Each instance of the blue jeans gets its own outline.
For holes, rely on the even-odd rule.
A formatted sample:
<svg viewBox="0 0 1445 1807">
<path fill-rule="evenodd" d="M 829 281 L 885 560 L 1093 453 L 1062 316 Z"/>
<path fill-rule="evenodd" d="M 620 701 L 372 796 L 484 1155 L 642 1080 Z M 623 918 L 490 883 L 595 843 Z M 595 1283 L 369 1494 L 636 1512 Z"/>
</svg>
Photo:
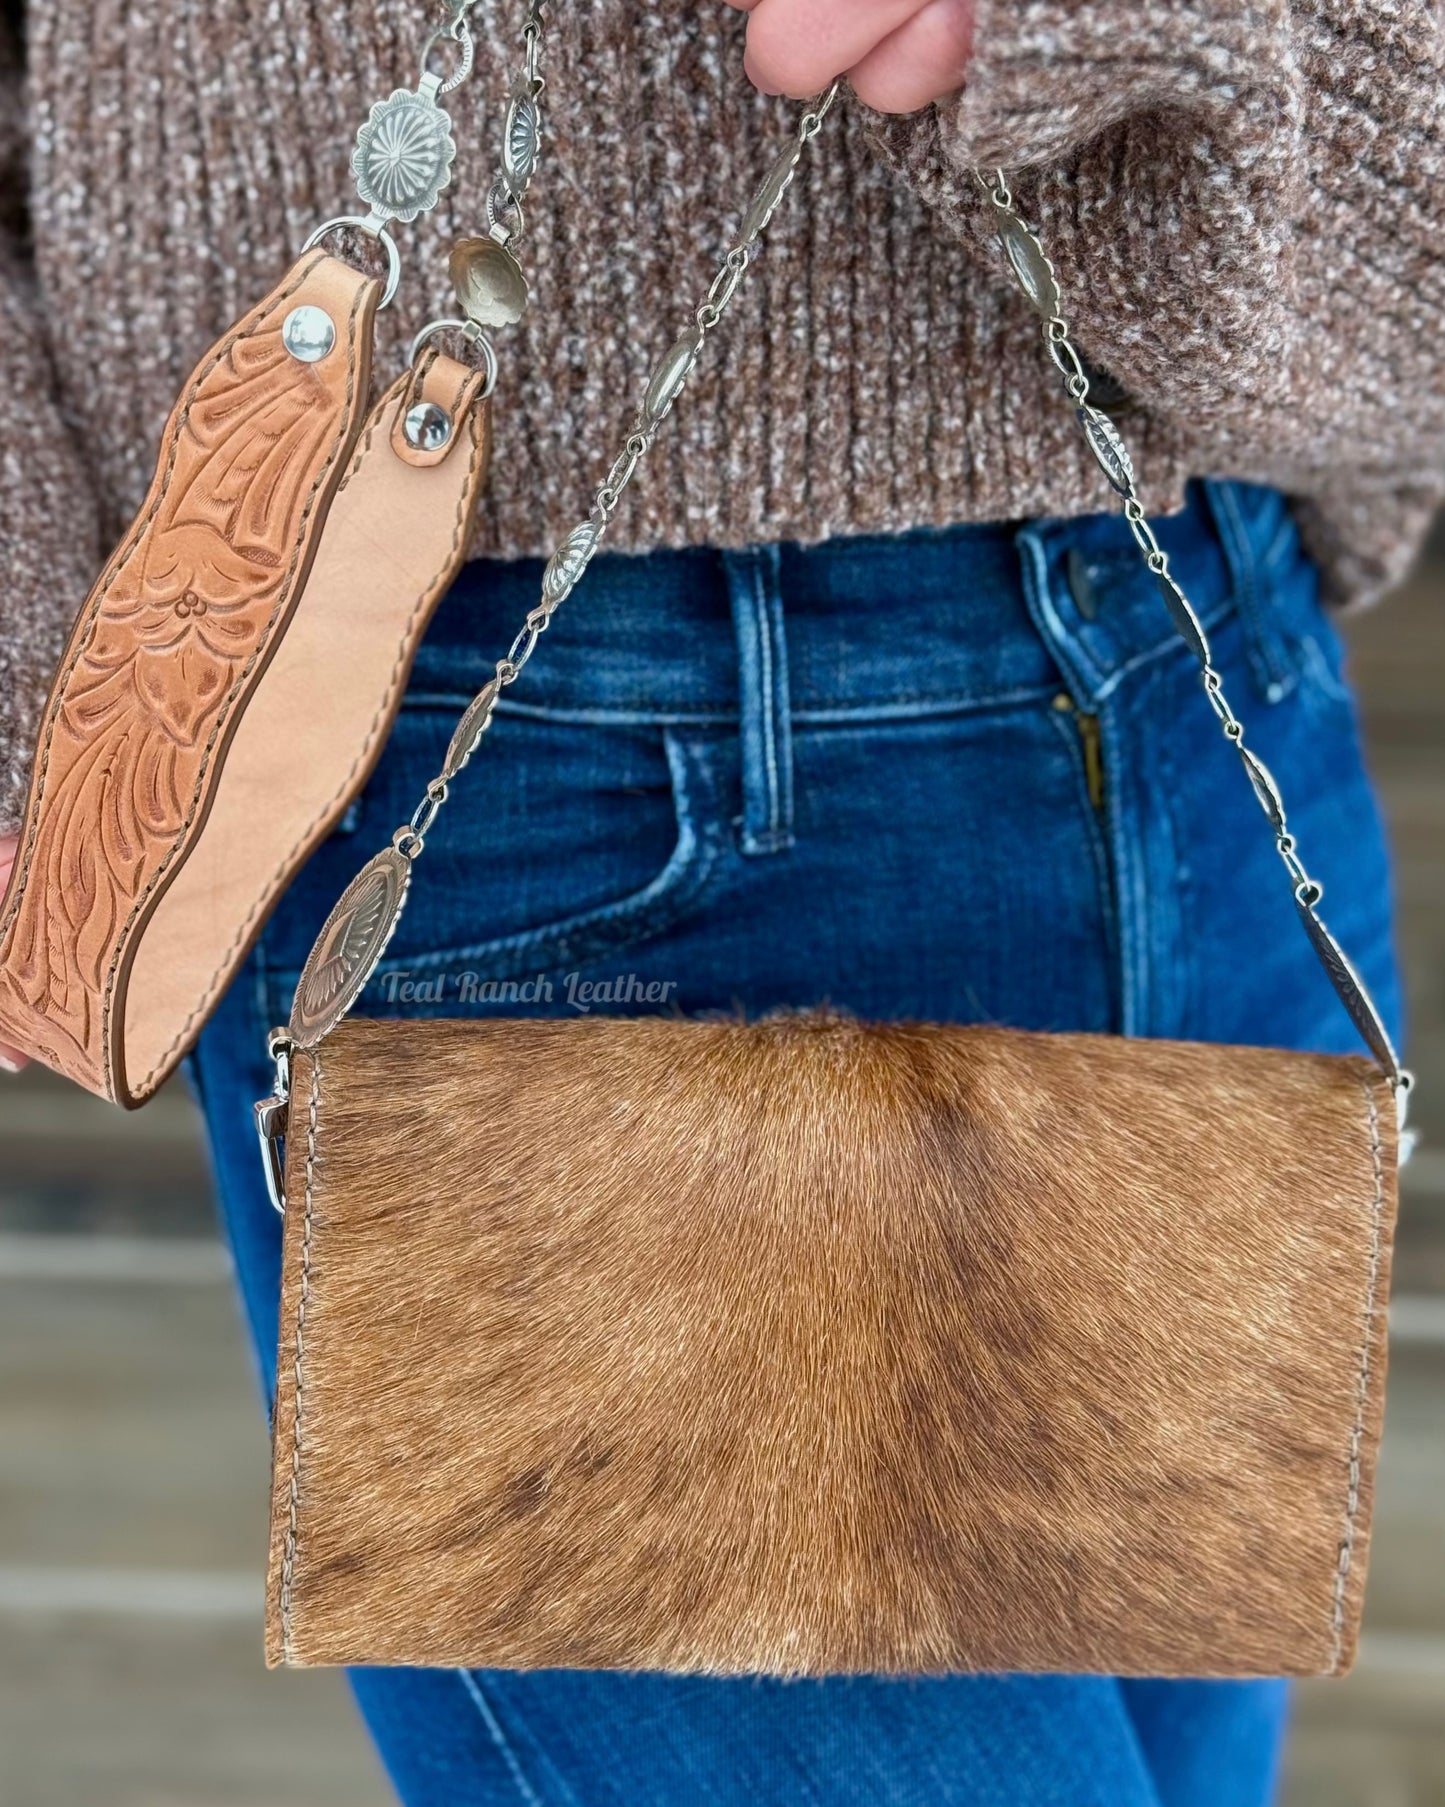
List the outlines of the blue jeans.
<svg viewBox="0 0 1445 1807">
<path fill-rule="evenodd" d="M 831 1001 L 859 1013 L 1353 1050 L 1353 1034 L 1301 933 L 1268 831 L 1121 522 L 1103 518 L 796 546 L 599 558 L 508 699 L 422 859 L 402 925 L 366 1000 L 371 1014 L 746 1009 Z M 1033 1677 L 775 1684 L 610 1674 L 358 1671 L 354 1688 L 402 1797 L 414 1807 L 523 1802 L 528 1807 L 854 1807 L 1251 1807 L 1270 1798 L 1285 1710 L 1283 1685 Z M 1395 1022 L 1385 850 L 1332 633 L 1287 513 L 1273 493 L 1222 485 L 1202 488 L 1160 534 L 1202 614 L 1253 744 L 1282 781 L 1305 854 L 1328 890 L 1326 914 Z M 273 1381 L 281 1226 L 266 1202 L 249 1113 L 269 1084 L 262 1035 L 285 1017 L 303 956 L 343 883 L 409 814 L 469 697 L 537 594 L 537 565 L 471 566 L 438 613 L 385 757 L 358 806 L 293 887 L 201 1041 L 192 1067 L 211 1131 L 219 1187 L 267 1389 Z"/>
</svg>

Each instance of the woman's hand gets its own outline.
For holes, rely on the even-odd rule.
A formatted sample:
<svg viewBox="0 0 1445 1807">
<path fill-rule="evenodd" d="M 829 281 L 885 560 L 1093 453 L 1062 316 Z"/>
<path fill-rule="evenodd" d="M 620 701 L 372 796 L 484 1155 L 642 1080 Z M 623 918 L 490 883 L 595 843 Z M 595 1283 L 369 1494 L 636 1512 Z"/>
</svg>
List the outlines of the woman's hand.
<svg viewBox="0 0 1445 1807">
<path fill-rule="evenodd" d="M 861 101 L 883 112 L 908 113 L 953 93 L 962 83 L 972 51 L 975 0 L 728 0 L 749 14 L 745 65 L 750 79 L 764 92 L 806 98 L 827 88 L 834 79 L 845 74 Z"/>
<path fill-rule="evenodd" d="M 4 893 L 17 852 L 18 838 L 14 836 L 0 837 L 0 894 Z M 17 1072 L 27 1064 L 26 1059 L 17 1051 L 0 1042 L 0 1067 L 7 1071 Z"/>
</svg>

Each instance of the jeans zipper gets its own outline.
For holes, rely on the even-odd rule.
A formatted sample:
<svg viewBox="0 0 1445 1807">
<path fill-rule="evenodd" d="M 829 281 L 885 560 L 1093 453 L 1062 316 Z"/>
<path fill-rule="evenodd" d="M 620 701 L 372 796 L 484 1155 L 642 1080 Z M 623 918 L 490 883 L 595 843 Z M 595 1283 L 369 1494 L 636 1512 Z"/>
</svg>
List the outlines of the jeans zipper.
<svg viewBox="0 0 1445 1807">
<path fill-rule="evenodd" d="M 1054 700 L 1054 707 L 1059 713 L 1072 715 L 1080 740 L 1084 764 L 1087 793 L 1095 811 L 1103 812 L 1105 800 L 1104 772 L 1101 730 L 1098 716 L 1078 709 L 1070 696 L 1061 692 Z"/>
</svg>

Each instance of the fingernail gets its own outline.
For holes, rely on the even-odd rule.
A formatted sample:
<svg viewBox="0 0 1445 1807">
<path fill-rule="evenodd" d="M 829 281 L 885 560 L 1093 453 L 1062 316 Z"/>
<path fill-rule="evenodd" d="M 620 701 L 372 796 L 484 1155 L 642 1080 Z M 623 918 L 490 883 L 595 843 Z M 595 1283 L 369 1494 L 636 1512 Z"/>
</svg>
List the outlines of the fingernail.
<svg viewBox="0 0 1445 1807">
<path fill-rule="evenodd" d="M 0 1053 L 0 1070 L 13 1075 L 18 1075 L 22 1070 L 22 1063 L 13 1059 L 6 1055 Z"/>
</svg>

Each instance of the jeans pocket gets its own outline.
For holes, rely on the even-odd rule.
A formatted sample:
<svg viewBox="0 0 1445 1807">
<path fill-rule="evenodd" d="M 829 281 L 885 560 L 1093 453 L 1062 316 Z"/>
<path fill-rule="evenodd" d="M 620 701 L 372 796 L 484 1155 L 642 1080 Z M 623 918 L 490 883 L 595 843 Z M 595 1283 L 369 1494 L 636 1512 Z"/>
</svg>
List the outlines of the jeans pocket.
<svg viewBox="0 0 1445 1807">
<path fill-rule="evenodd" d="M 667 931 L 701 904 L 729 841 L 716 772 L 702 743 L 661 726 L 606 727 L 511 714 L 500 716 L 427 840 L 396 935 L 357 1008 L 366 1015 L 463 1015 L 469 1006 L 495 1003 L 499 986 L 524 1005 L 532 1001 L 524 983 L 616 955 Z M 404 821 L 442 757 L 453 712 L 432 705 L 404 710 L 386 757 L 364 798 L 360 835 L 326 845 L 308 867 L 264 936 L 261 953 L 273 1019 L 287 1012 L 310 941 L 358 862 L 358 845 L 385 842 L 395 824 Z"/>
</svg>

